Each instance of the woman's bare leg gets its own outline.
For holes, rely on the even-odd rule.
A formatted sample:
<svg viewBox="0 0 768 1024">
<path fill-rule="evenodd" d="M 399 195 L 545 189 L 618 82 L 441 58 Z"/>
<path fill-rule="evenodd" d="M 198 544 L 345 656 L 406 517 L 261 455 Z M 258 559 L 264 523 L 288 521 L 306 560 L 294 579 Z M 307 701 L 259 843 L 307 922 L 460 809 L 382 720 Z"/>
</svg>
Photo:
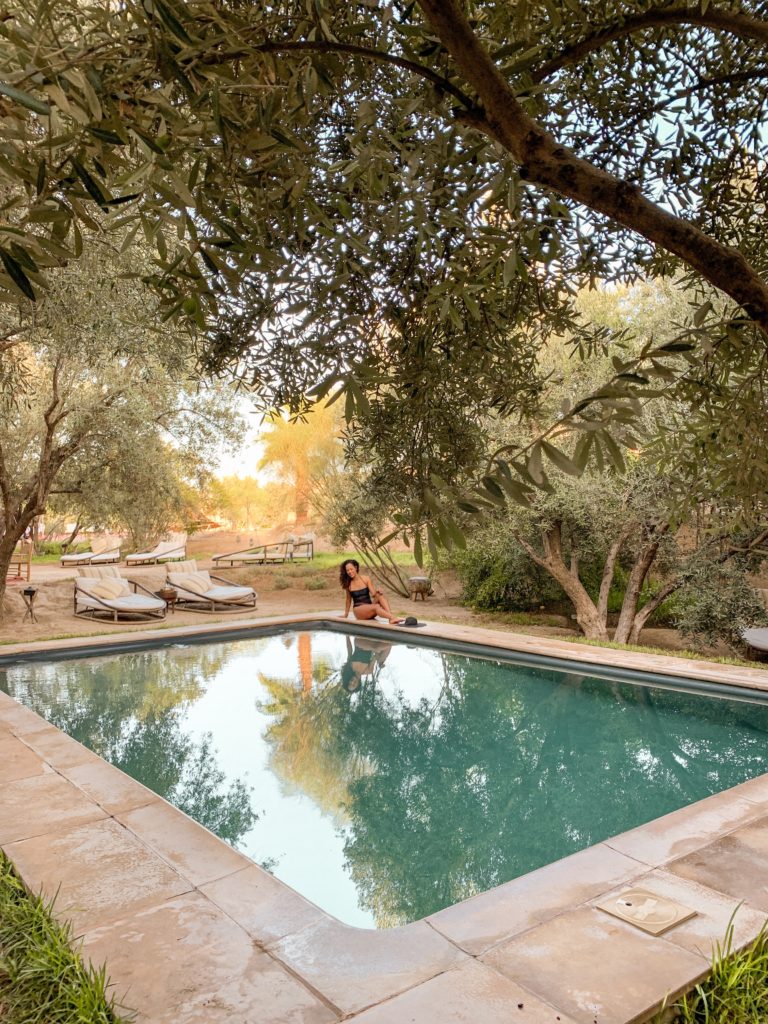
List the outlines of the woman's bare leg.
<svg viewBox="0 0 768 1024">
<path fill-rule="evenodd" d="M 372 605 L 359 605 L 353 609 L 353 613 L 357 619 L 362 619 L 369 620 L 379 616 L 387 619 L 389 623 L 398 622 L 400 617 L 394 615 L 389 608 L 384 608 L 379 602 Z"/>
<path fill-rule="evenodd" d="M 383 593 L 379 593 L 377 600 L 378 605 L 385 609 L 387 616 L 391 616 L 392 614 L 391 608 L 387 597 Z"/>
<path fill-rule="evenodd" d="M 355 618 L 361 620 L 369 620 L 375 618 L 377 614 L 376 607 L 375 605 L 358 605 L 352 609 Z"/>
</svg>

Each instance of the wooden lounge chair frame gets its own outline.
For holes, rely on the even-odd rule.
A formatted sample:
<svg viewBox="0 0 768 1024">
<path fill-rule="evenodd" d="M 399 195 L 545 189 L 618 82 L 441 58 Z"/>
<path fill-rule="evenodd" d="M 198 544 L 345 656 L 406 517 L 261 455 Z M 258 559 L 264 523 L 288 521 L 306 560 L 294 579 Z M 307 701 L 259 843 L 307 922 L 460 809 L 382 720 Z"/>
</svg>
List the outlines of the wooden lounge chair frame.
<svg viewBox="0 0 768 1024">
<path fill-rule="evenodd" d="M 305 539 L 300 539 L 293 544 L 291 554 L 291 560 L 310 561 L 314 559 L 314 541 L 310 538 Z M 302 554 L 302 549 L 307 552 Z"/>
<path fill-rule="evenodd" d="M 252 564 L 283 563 L 291 559 L 292 542 L 287 541 L 265 544 L 228 553 L 213 556 L 212 560 L 217 564 L 221 562 L 229 562 L 230 567 L 234 566 L 237 561 L 246 564 Z"/>
<path fill-rule="evenodd" d="M 169 586 L 176 590 L 179 596 L 177 600 L 177 608 L 185 608 L 189 611 L 204 611 L 209 612 L 255 608 L 258 596 L 252 587 L 252 598 L 243 598 L 235 600 L 211 599 L 195 591 L 188 590 L 176 582 L 169 582 Z M 238 586 L 225 578 L 209 573 L 210 579 L 227 586 Z M 204 606 L 195 608 L 195 604 Z"/>
<path fill-rule="evenodd" d="M 31 545 L 26 549 L 15 549 L 8 566 L 6 579 L 25 578 L 28 583 L 31 578 L 31 568 L 32 546 Z"/>
<path fill-rule="evenodd" d="M 98 595 L 82 590 L 82 594 L 87 594 L 88 599 L 97 602 L 102 608 L 88 608 L 78 612 L 77 605 L 78 585 L 79 579 L 75 579 L 74 586 L 73 609 L 74 615 L 80 617 L 86 617 L 90 615 L 92 619 L 96 619 L 96 613 L 103 610 L 111 614 L 115 623 L 119 616 L 144 616 L 150 619 L 162 619 L 166 617 L 168 605 L 164 601 L 164 607 L 155 611 L 127 610 L 115 609 L 107 602 L 101 599 Z M 150 597 L 160 600 L 155 593 L 137 581 L 116 576 L 127 581 L 133 588 L 134 594 L 140 590 Z"/>
</svg>

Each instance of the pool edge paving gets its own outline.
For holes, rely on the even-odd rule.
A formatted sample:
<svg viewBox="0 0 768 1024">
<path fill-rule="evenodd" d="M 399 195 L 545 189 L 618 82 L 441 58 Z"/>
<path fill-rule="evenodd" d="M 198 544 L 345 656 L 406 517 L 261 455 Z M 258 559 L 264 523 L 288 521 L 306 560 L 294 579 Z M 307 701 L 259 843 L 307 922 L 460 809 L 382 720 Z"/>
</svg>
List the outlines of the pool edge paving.
<svg viewBox="0 0 768 1024">
<path fill-rule="evenodd" d="M 88 921 L 87 893 L 119 892 L 127 864 L 151 863 L 159 883 L 149 878 L 133 903 L 104 902 L 82 935 L 83 956 L 106 962 L 118 1000 L 138 1013 L 137 1021 L 276 1022 L 387 1021 L 449 1024 L 466 1020 L 459 978 L 472 982 L 472 1018 L 490 1024 L 504 1020 L 623 1024 L 646 1019 L 663 1001 L 694 985 L 707 971 L 712 946 L 723 939 L 723 922 L 738 906 L 739 945 L 746 944 L 759 930 L 767 908 L 765 879 L 758 870 L 734 887 L 724 882 L 736 852 L 768 849 L 768 774 L 745 782 L 398 929 L 378 931 L 343 925 L 139 784 L 0 691 L 0 821 L 7 830 L 0 839 L 31 889 L 53 894 L 61 881 L 61 905 L 75 898 L 83 923 Z M 435 625 L 416 631 L 340 620 L 326 612 L 3 646 L 0 663 L 246 636 L 291 629 L 328 628 L 501 656 L 505 653 L 537 663 L 542 657 L 609 673 L 642 673 L 673 686 L 693 680 L 741 695 L 768 690 L 768 672 L 463 626 Z M 699 918 L 654 938 L 604 913 L 594 904 L 620 887 L 655 884 L 663 895 L 701 911 Z M 44 849 L 77 850 L 89 885 L 61 878 Z M 108 836 L 109 856 L 99 854 Z"/>
</svg>

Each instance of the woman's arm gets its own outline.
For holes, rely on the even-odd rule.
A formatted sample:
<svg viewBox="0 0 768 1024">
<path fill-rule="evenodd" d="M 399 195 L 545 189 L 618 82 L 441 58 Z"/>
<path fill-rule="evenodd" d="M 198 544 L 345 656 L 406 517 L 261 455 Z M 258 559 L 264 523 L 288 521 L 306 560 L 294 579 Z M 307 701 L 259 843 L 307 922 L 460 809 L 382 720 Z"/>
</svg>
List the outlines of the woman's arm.
<svg viewBox="0 0 768 1024">
<path fill-rule="evenodd" d="M 344 618 L 348 617 L 350 609 L 351 603 L 351 596 L 349 590 L 344 591 L 346 595 L 344 615 Z"/>
<path fill-rule="evenodd" d="M 373 598 L 383 593 L 382 592 L 381 589 L 374 586 L 373 582 L 371 577 L 367 576 L 365 579 L 367 585 L 370 593 Z"/>
</svg>

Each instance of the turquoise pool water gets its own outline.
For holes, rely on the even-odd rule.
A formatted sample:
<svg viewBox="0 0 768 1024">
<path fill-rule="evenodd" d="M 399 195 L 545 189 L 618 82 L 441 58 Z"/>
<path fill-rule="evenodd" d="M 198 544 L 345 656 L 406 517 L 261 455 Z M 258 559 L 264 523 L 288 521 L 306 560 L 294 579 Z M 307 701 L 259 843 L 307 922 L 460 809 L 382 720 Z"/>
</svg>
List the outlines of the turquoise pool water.
<svg viewBox="0 0 768 1024">
<path fill-rule="evenodd" d="M 328 632 L 316 632 L 158 648 L 139 652 L 10 665 L 0 671 L 0 688 L 206 825 L 330 913 L 353 925 L 386 927 L 414 920 L 594 843 L 768 770 L 768 706 L 590 677 L 580 672 L 528 667 Z"/>
</svg>

